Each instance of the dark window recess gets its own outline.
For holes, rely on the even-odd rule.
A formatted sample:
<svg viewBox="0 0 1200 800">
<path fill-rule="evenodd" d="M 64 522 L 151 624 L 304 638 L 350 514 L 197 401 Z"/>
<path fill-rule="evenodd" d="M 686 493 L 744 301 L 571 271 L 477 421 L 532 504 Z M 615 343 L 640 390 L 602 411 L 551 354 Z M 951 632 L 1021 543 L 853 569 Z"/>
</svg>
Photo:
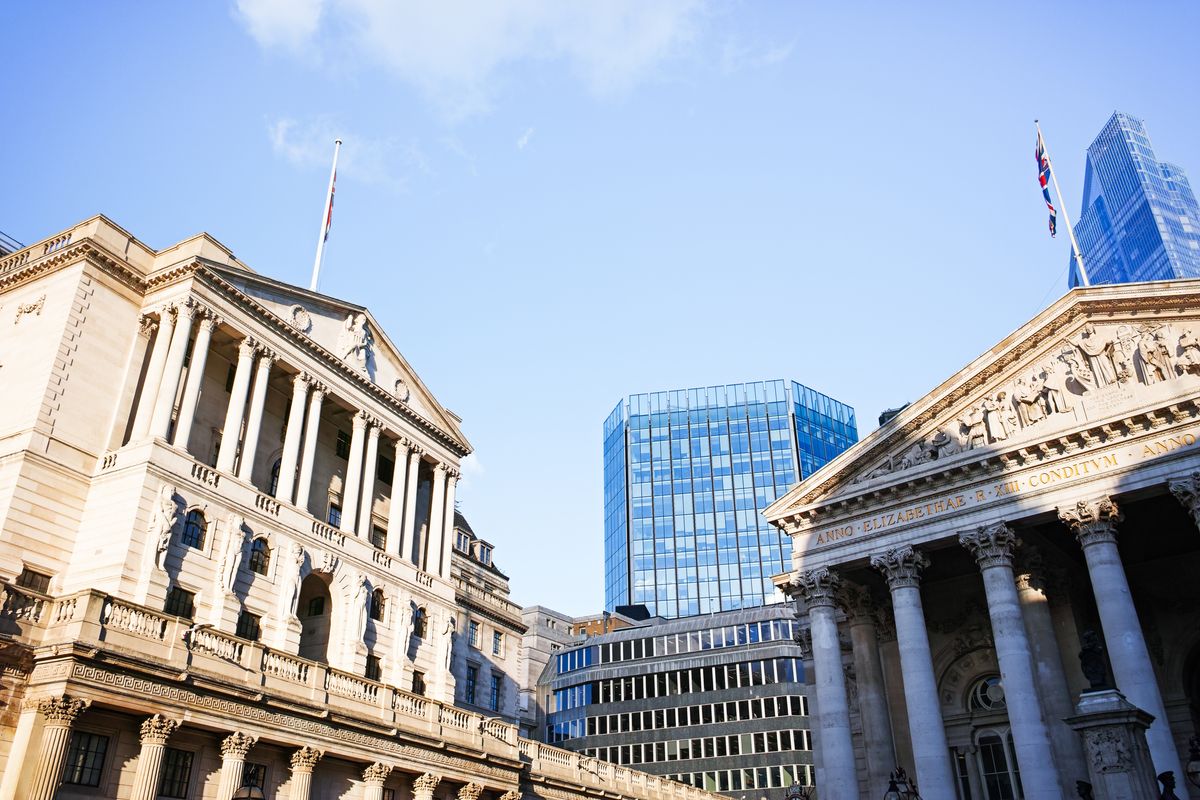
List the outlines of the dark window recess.
<svg viewBox="0 0 1200 800">
<path fill-rule="evenodd" d="M 470 664 L 467 669 L 464 697 L 465 702 L 473 705 L 476 701 L 478 670 L 476 666 Z"/>
<path fill-rule="evenodd" d="M 187 546 L 197 549 L 204 549 L 207 522 L 203 513 L 196 508 L 187 513 L 181 538 L 181 542 Z"/>
<path fill-rule="evenodd" d="M 371 544 L 375 547 L 381 549 L 386 549 L 387 533 L 385 529 L 378 526 L 372 526 L 370 537 Z"/>
<path fill-rule="evenodd" d="M 328 524 L 334 527 L 340 527 L 341 521 L 341 508 L 339 504 L 335 503 L 330 503 L 327 517 Z"/>
<path fill-rule="evenodd" d="M 308 606 L 307 616 L 311 617 L 324 615 L 325 610 L 324 597 L 318 596 L 310 599 Z"/>
<path fill-rule="evenodd" d="M 194 616 L 194 593 L 188 591 L 178 587 L 172 587 L 168 592 L 164 606 L 164 612 L 173 615 L 190 619 Z"/>
<path fill-rule="evenodd" d="M 382 621 L 384 617 L 386 599 L 382 588 L 376 588 L 372 593 L 370 603 L 370 616 L 372 620 Z"/>
<path fill-rule="evenodd" d="M 249 568 L 251 572 L 266 576 L 268 572 L 270 561 L 270 548 L 265 539 L 257 538 L 252 544 L 249 562 Z"/>
<path fill-rule="evenodd" d="M 272 466 L 270 476 L 269 490 L 268 492 L 271 497 L 276 497 L 277 493 L 281 468 L 281 459 L 276 459 Z"/>
<path fill-rule="evenodd" d="M 376 479 L 387 486 L 391 486 L 395 467 L 394 461 L 380 455 L 377 460 Z"/>
<path fill-rule="evenodd" d="M 235 366 L 231 363 L 228 368 L 225 384 L 225 393 L 231 393 L 235 375 Z"/>
<path fill-rule="evenodd" d="M 379 681 L 382 679 L 382 670 L 381 661 L 378 656 L 368 655 L 366 661 L 365 677 L 370 680 Z"/>
<path fill-rule="evenodd" d="M 52 576 L 46 574 L 34 571 L 26 567 L 22 571 L 19 575 L 16 582 L 17 586 L 28 589 L 41 594 L 47 594 Z"/>
<path fill-rule="evenodd" d="M 72 736 L 65 767 L 63 780 L 64 784 L 98 787 L 109 742 L 109 737 L 77 730 Z"/>
<path fill-rule="evenodd" d="M 348 460 L 350 449 L 350 435 L 338 429 L 336 437 L 336 443 L 335 452 L 336 456 L 344 460 Z"/>
<path fill-rule="evenodd" d="M 158 793 L 158 797 L 186 799 L 188 795 L 188 789 L 194 754 L 190 752 L 167 747 L 164 751 Z"/>
<path fill-rule="evenodd" d="M 419 671 L 414 670 L 412 680 L 412 693 L 424 696 L 426 689 L 424 673 Z"/>
<path fill-rule="evenodd" d="M 244 763 L 243 772 L 242 787 L 254 787 L 265 790 L 267 768 L 265 764 L 253 763 Z"/>
<path fill-rule="evenodd" d="M 382 800 L 395 800 L 395 790 L 390 788 L 383 788 Z"/>
<path fill-rule="evenodd" d="M 427 617 L 426 610 L 422 607 L 418 607 L 414 613 L 413 624 L 413 635 L 419 638 L 424 638 L 426 634 L 426 627 Z"/>
<path fill-rule="evenodd" d="M 491 682 L 489 702 L 489 708 L 494 711 L 499 711 L 502 681 L 502 676 L 493 674 L 491 678 Z"/>
<path fill-rule="evenodd" d="M 191 364 L 192 354 L 195 342 L 194 337 L 190 337 L 186 348 L 183 363 L 183 368 L 188 368 Z"/>
<path fill-rule="evenodd" d="M 258 641 L 261 633 L 261 617 L 243 610 L 238 616 L 235 634 L 238 636 L 253 641 Z"/>
</svg>

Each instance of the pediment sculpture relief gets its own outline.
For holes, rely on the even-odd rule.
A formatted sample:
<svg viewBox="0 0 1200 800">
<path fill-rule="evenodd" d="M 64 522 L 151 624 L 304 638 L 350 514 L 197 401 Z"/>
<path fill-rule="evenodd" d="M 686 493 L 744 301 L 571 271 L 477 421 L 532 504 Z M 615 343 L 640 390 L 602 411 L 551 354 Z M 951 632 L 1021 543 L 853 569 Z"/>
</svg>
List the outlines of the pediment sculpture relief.
<svg viewBox="0 0 1200 800">
<path fill-rule="evenodd" d="M 362 313 L 352 313 L 347 316 L 338 340 L 337 349 L 337 355 L 352 368 L 367 375 L 373 354 L 373 336 L 367 324 L 366 315 Z"/>
<path fill-rule="evenodd" d="M 1089 418 L 1082 407 L 1103 397 L 1145 391 L 1147 387 L 1200 374 L 1200 339 L 1192 329 L 1161 324 L 1123 324 L 1098 327 L 1089 321 L 1080 332 L 1062 341 L 1057 349 L 1036 364 L 1025 367 L 969 405 L 948 422 L 852 480 L 857 484 L 982 447 L 1002 446 L 1033 435 L 1040 428 L 1053 429 L 1055 424 Z"/>
</svg>

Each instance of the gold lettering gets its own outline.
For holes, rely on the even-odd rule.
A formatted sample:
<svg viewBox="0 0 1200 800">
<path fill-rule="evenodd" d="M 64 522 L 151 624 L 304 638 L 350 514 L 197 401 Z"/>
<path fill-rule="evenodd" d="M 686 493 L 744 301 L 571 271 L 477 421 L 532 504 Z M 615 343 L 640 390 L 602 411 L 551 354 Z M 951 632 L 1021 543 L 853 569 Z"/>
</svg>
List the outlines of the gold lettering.
<svg viewBox="0 0 1200 800">
<path fill-rule="evenodd" d="M 985 492 L 981 489 L 976 489 L 976 502 L 983 502 L 985 499 Z"/>
</svg>

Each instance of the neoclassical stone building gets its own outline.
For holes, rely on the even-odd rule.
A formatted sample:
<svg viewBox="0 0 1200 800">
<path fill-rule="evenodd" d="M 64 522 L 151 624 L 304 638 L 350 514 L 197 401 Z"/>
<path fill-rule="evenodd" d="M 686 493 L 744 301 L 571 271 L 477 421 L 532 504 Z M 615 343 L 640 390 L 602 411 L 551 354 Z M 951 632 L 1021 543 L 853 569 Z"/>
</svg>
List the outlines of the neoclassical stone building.
<svg viewBox="0 0 1200 800">
<path fill-rule="evenodd" d="M 156 252 L 101 216 L 0 259 L 0 696 L 0 798 L 215 798 L 227 800 L 244 784 L 259 787 L 268 798 L 563 799 L 598 793 L 632 799 L 702 798 L 696 790 L 521 739 L 511 723 L 453 706 L 457 687 L 450 667 L 461 636 L 452 570 L 455 488 L 460 460 L 471 451 L 455 416 L 433 396 L 366 309 L 257 275 L 205 234 Z"/>
<path fill-rule="evenodd" d="M 1090 779 L 1084 740 L 1062 720 L 1073 716 L 1080 693 L 1089 688 L 1078 654 L 1102 640 L 1108 661 L 1098 669 L 1134 705 L 1154 716 L 1146 735 L 1155 772 L 1174 771 L 1181 796 L 1189 790 L 1182 768 L 1200 721 L 1200 578 L 1200 281 L 1099 286 L 1073 291 L 773 504 L 765 514 L 794 539 L 793 570 L 775 581 L 798 601 L 812 639 L 816 759 L 822 799 L 881 797 L 897 763 L 914 773 L 925 800 L 1075 797 L 1075 781 Z M 1130 754 L 1115 746 L 1089 765 L 1102 771 L 1123 769 Z M 848 691 L 840 646 L 844 636 L 853 648 L 855 687 Z M 851 738 L 850 700 L 861 717 L 861 739 Z"/>
</svg>

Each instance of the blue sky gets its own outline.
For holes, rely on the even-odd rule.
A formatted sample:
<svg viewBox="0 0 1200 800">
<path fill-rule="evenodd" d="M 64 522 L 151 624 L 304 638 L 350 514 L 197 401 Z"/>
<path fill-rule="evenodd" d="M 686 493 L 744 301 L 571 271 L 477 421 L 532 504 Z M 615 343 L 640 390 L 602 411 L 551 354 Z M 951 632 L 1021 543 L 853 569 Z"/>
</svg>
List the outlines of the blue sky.
<svg viewBox="0 0 1200 800">
<path fill-rule="evenodd" d="M 634 392 L 781 377 L 794 378 L 856 406 L 864 434 L 881 409 L 917 398 L 1013 330 L 1065 290 L 1067 238 L 1049 239 L 1033 161 L 1033 118 L 1040 117 L 1072 217 L 1078 215 L 1085 148 L 1114 109 L 1144 118 L 1158 154 L 1200 179 L 1200 106 L 1195 103 L 1200 5 L 1193 3 L 914 4 L 618 0 L 590 5 L 546 1 L 401 3 L 371 0 L 222 0 L 204 3 L 29 3 L 6 7 L 1 231 L 29 243 L 101 211 L 155 248 L 207 230 L 262 274 L 307 285 L 335 134 L 346 139 L 321 290 L 371 307 L 439 400 L 461 415 L 475 451 L 460 492 L 463 510 L 513 579 L 514 599 L 581 615 L 602 607 L 601 422 L 621 396 Z"/>
</svg>

